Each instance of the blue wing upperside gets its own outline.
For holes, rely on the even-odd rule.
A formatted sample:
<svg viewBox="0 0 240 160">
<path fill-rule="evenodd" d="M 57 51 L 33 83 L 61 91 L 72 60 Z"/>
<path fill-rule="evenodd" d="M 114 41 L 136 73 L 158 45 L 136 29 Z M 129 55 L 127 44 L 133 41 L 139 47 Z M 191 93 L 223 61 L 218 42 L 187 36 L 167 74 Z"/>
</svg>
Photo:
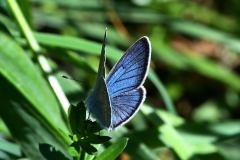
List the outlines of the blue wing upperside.
<svg viewBox="0 0 240 160">
<path fill-rule="evenodd" d="M 106 79 L 106 83 L 110 99 L 111 107 L 112 111 L 111 124 L 110 129 L 115 128 L 125 123 L 132 118 L 139 108 L 145 99 L 145 89 L 142 85 L 145 80 L 150 63 L 151 51 L 150 43 L 147 37 L 142 37 L 135 43 L 129 48 L 123 56 L 113 68 L 110 72 Z"/>
<path fill-rule="evenodd" d="M 142 37 L 134 44 L 130 47 L 119 61 L 113 68 L 110 72 L 106 79 L 106 82 L 110 97 L 113 97 L 123 92 L 131 91 L 132 90 L 137 88 L 141 86 L 144 81 L 145 80 L 147 71 L 149 67 L 150 59 L 150 51 L 151 53 L 150 43 L 147 37 Z"/>
<path fill-rule="evenodd" d="M 144 102 L 146 92 L 144 87 L 142 86 L 138 88 L 128 92 L 125 92 L 116 96 L 109 101 L 111 101 L 112 115 L 112 119 L 110 129 L 116 128 L 117 127 L 129 121 L 138 110 L 140 105 Z"/>
</svg>

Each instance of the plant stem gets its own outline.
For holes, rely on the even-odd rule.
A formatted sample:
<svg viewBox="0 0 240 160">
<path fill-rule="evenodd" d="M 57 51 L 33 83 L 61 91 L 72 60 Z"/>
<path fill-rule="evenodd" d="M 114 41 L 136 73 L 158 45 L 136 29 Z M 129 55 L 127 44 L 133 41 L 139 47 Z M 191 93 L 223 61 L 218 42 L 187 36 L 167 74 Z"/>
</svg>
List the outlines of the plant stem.
<svg viewBox="0 0 240 160">
<path fill-rule="evenodd" d="M 85 158 L 85 151 L 82 149 L 80 149 L 80 156 L 79 160 L 84 160 Z"/>
<path fill-rule="evenodd" d="M 156 74 L 155 75 L 155 71 L 154 73 L 150 67 L 149 74 L 149 78 L 152 82 L 156 84 L 156 86 L 160 93 L 162 97 L 167 109 L 168 109 L 168 111 L 174 114 L 178 114 L 177 113 L 174 106 L 172 101 L 167 92 L 164 86 L 158 78 Z"/>
<path fill-rule="evenodd" d="M 8 4 L 8 5 L 12 12 L 19 26 L 21 31 L 26 39 L 28 44 L 32 50 L 37 56 L 37 59 L 40 66 L 42 70 L 47 76 L 48 81 L 58 100 L 61 105 L 66 113 L 70 104 L 63 91 L 61 87 L 56 78 L 52 75 L 51 76 L 52 70 L 45 57 L 41 54 L 41 50 L 40 46 L 34 36 L 32 31 L 24 17 L 22 12 L 21 12 L 20 8 L 17 3 L 16 0 L 6 0 Z"/>
</svg>

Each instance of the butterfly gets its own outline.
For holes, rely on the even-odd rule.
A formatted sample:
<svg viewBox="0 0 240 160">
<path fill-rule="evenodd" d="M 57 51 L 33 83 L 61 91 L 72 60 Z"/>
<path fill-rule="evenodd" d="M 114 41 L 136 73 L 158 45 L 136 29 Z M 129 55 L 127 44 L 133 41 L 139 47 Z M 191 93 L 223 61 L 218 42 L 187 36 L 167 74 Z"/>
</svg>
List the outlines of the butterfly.
<svg viewBox="0 0 240 160">
<path fill-rule="evenodd" d="M 96 119 L 100 126 L 109 130 L 112 130 L 128 122 L 137 112 L 142 103 L 145 101 L 146 91 L 143 85 L 147 75 L 150 63 L 151 55 L 151 45 L 148 37 L 144 36 L 138 40 L 129 48 L 118 62 L 114 66 L 105 78 L 106 44 L 106 31 L 105 31 L 98 71 L 95 86 L 86 99 L 85 103 L 89 111 Z"/>
</svg>

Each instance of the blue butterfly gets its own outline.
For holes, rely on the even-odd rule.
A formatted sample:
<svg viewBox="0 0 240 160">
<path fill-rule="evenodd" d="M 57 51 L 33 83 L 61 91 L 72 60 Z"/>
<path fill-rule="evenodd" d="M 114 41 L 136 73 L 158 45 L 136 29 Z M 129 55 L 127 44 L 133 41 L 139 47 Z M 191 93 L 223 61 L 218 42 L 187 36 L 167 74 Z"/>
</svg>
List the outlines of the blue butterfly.
<svg viewBox="0 0 240 160">
<path fill-rule="evenodd" d="M 129 121 L 138 110 L 140 106 L 145 100 L 146 91 L 143 85 L 146 78 L 149 67 L 151 54 L 151 47 L 149 39 L 145 36 L 141 38 L 130 47 L 122 57 L 115 65 L 110 72 L 106 78 L 105 75 L 105 65 L 106 57 L 105 53 L 106 39 L 106 32 L 105 30 L 104 40 L 102 48 L 99 66 L 95 87 L 90 93 L 85 102 L 87 107 L 96 119 L 101 126 L 110 130 L 114 129 L 124 124 Z"/>
</svg>

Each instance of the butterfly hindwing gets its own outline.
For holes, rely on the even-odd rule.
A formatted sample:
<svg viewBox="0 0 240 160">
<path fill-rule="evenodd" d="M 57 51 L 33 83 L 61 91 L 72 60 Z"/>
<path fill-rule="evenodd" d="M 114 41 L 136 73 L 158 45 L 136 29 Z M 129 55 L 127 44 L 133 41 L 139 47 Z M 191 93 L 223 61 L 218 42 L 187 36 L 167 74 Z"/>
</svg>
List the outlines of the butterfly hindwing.
<svg viewBox="0 0 240 160">
<path fill-rule="evenodd" d="M 129 117 L 133 117 L 134 112 L 135 114 L 139 107 L 145 99 L 145 89 L 143 86 L 141 87 L 131 91 L 120 94 L 111 99 L 112 104 L 112 119 L 111 128 L 115 128 L 120 125 L 127 122 L 129 119 Z"/>
</svg>

